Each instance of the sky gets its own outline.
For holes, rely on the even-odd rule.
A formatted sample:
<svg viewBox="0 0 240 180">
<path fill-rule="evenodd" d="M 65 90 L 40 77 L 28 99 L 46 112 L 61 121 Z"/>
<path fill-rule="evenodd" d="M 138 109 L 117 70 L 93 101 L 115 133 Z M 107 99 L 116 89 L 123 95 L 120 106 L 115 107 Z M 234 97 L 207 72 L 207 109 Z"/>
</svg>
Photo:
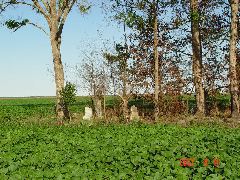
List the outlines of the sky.
<svg viewBox="0 0 240 180">
<path fill-rule="evenodd" d="M 0 25 L 0 80 L 1 84 L 0 89 L 0 97 L 17 97 L 40 96 L 55 96 L 55 86 L 54 79 L 51 73 L 53 69 L 52 56 L 49 38 L 42 32 L 38 29 L 32 26 L 23 27 L 14 32 Z M 121 36 L 121 29 L 115 22 L 111 22 L 104 12 L 98 5 L 94 5 L 87 15 L 81 15 L 77 8 L 73 9 L 67 20 L 63 30 L 61 51 L 63 64 L 70 66 L 75 66 L 83 61 L 83 54 L 91 52 L 91 48 L 98 47 L 100 50 L 103 46 L 103 42 L 120 40 Z M 20 8 L 5 12 L 0 18 L 2 22 L 7 19 L 22 17 L 26 17 L 37 23 L 47 27 L 45 21 L 40 14 L 36 14 L 32 13 L 31 9 L 26 9 Z M 77 78 L 69 71 L 66 75 L 68 77 Z M 78 95 L 83 95 L 87 93 L 80 89 L 78 91 Z"/>
</svg>

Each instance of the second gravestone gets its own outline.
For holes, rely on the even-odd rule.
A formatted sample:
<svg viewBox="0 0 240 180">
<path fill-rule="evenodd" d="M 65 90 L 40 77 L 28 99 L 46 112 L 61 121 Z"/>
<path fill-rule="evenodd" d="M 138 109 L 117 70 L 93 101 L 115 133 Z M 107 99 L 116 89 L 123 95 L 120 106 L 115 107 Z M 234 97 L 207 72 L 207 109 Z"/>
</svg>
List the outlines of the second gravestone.
<svg viewBox="0 0 240 180">
<path fill-rule="evenodd" d="M 131 109 L 131 111 L 130 120 L 137 119 L 139 119 L 139 116 L 138 111 L 136 106 L 132 106 Z"/>
</svg>

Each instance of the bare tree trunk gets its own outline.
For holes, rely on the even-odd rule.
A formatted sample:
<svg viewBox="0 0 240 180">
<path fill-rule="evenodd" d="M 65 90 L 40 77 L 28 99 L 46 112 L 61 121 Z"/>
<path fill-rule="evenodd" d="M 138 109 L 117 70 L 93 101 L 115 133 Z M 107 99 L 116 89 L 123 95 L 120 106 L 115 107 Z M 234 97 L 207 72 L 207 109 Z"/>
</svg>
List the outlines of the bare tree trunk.
<svg viewBox="0 0 240 180">
<path fill-rule="evenodd" d="M 238 95 L 240 99 L 240 57 L 238 53 L 237 52 L 237 63 L 236 61 L 237 67 L 236 66 L 237 71 L 237 75 L 238 87 L 238 93 L 239 91 Z M 238 52 L 238 48 L 237 51 Z"/>
<path fill-rule="evenodd" d="M 128 120 L 128 101 L 129 99 L 127 93 L 127 77 L 126 70 L 127 62 L 127 58 L 125 57 L 124 57 L 123 72 L 122 76 L 123 75 L 122 81 L 123 79 L 123 93 L 122 98 L 123 102 L 122 107 L 123 105 L 123 113 L 125 120 L 129 121 Z"/>
<path fill-rule="evenodd" d="M 158 46 L 158 25 L 157 10 L 158 2 L 159 1 L 155 2 L 154 23 L 154 48 L 153 46 L 154 52 L 154 62 L 155 66 L 154 71 L 155 82 L 154 95 L 154 117 L 155 121 L 157 121 L 159 117 L 159 69 Z"/>
<path fill-rule="evenodd" d="M 126 25 L 124 21 L 124 32 L 125 48 L 125 56 L 123 58 L 123 69 L 122 74 L 123 78 L 122 76 L 123 86 L 123 93 L 122 97 L 123 103 L 123 111 L 124 119 L 128 121 L 129 120 L 128 113 L 128 102 L 129 98 L 127 92 L 127 64 L 128 56 L 127 58 L 128 50 L 127 42 Z M 127 3 L 125 0 L 125 4 L 127 8 Z"/>
<path fill-rule="evenodd" d="M 104 108 L 103 106 L 104 116 L 105 121 L 107 117 L 106 116 L 106 92 L 104 90 L 104 95 L 103 104 Z"/>
<path fill-rule="evenodd" d="M 56 93 L 56 113 L 57 119 L 61 120 L 64 119 L 70 119 L 70 116 L 68 108 L 65 103 L 61 100 L 61 96 L 60 93 L 64 87 L 64 76 L 63 65 L 62 65 L 60 49 L 61 43 L 61 36 L 59 35 L 58 34 L 56 29 L 55 31 L 53 27 L 50 36 L 51 44 L 53 57 L 54 71 L 55 75 Z"/>
<path fill-rule="evenodd" d="M 102 113 L 103 115 L 102 110 L 102 97 L 98 95 L 96 95 L 93 97 L 93 101 L 94 111 L 95 117 L 100 118 L 102 118 Z"/>
<path fill-rule="evenodd" d="M 200 116 L 205 116 L 205 100 L 203 83 L 202 62 L 202 54 L 201 39 L 199 23 L 198 1 L 199 0 L 191 0 L 191 25 L 192 41 L 192 45 L 193 55 L 192 59 L 193 63 L 193 69 L 194 83 L 196 95 L 196 98 L 197 110 L 196 114 Z"/>
<path fill-rule="evenodd" d="M 231 26 L 230 49 L 230 68 L 229 66 L 230 83 L 231 103 L 231 116 L 235 118 L 239 118 L 240 117 L 239 110 L 239 90 L 237 78 L 237 51 L 236 53 L 237 49 L 236 46 L 238 34 L 238 15 L 237 17 L 239 5 L 239 0 L 231 0 Z"/>
<path fill-rule="evenodd" d="M 127 119 L 127 123 L 129 119 L 128 115 L 129 117 L 128 112 L 128 99 L 125 95 L 125 98 L 123 95 L 122 99 L 123 103 L 122 107 L 123 109 L 123 114 L 126 121 Z"/>
</svg>

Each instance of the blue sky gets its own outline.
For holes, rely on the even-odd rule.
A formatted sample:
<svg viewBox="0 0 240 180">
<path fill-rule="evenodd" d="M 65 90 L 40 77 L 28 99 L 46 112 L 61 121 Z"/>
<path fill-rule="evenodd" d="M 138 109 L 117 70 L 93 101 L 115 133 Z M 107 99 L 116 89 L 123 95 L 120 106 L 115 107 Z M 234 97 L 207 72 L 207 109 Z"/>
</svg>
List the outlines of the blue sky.
<svg viewBox="0 0 240 180">
<path fill-rule="evenodd" d="M 37 96 L 51 96 L 55 95 L 55 84 L 52 76 L 48 69 L 52 70 L 53 68 L 50 43 L 48 37 L 37 28 L 30 26 L 24 27 L 15 32 L 13 32 L 5 27 L 0 26 L 0 57 L 1 61 L 0 70 L 0 80 L 1 84 L 0 91 L 0 97 L 14 97 Z M 114 21 L 112 23 L 104 18 L 106 16 L 98 6 L 93 6 L 89 14 L 82 16 L 76 8 L 71 12 L 64 27 L 62 43 L 62 59 L 63 63 L 72 66 L 81 63 L 83 57 L 82 50 L 91 52 L 91 45 L 101 48 L 102 44 L 102 39 L 113 41 L 114 40 L 118 40 L 121 36 L 120 29 Z M 1 21 L 9 18 L 21 16 L 22 17 L 26 17 L 46 26 L 44 19 L 38 14 L 31 14 L 31 10 L 25 9 L 20 9 L 18 10 L 11 10 L 7 12 L 1 17 Z M 100 39 L 98 31 L 102 32 L 102 35 Z M 79 90 L 78 94 L 80 95 L 84 93 L 80 90 Z"/>
</svg>

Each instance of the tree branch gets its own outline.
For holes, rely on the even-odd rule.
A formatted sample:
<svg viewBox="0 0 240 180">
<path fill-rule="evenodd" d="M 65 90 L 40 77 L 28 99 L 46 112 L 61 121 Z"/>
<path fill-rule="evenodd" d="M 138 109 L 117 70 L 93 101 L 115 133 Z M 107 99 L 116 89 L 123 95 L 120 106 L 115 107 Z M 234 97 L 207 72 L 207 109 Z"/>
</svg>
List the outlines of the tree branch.
<svg viewBox="0 0 240 180">
<path fill-rule="evenodd" d="M 31 22 L 27 23 L 39 29 L 44 32 L 47 36 L 49 36 L 49 32 L 48 34 L 45 29 L 39 25 Z"/>
<path fill-rule="evenodd" d="M 56 0 L 50 0 L 51 16 L 52 15 L 54 15 L 55 16 L 57 12 L 55 11 L 57 11 L 56 8 Z M 53 8 L 53 9 L 52 10 L 52 8 Z"/>
<path fill-rule="evenodd" d="M 50 21 L 51 23 L 49 16 L 48 15 L 41 6 L 38 1 L 39 0 L 32 0 L 32 1 L 36 7 L 45 18 L 50 26 Z"/>
<path fill-rule="evenodd" d="M 41 1 L 43 4 L 45 8 L 48 12 L 50 15 L 50 7 L 47 1 L 41 0 Z"/>
<path fill-rule="evenodd" d="M 60 17 L 58 17 L 60 22 L 58 27 L 59 33 L 62 33 L 62 30 L 66 20 L 67 16 L 71 10 L 73 6 L 76 2 L 76 0 L 72 0 L 72 2 L 67 1 L 69 2 L 67 3 L 68 7 L 66 6 L 64 10 L 58 15 Z"/>
<path fill-rule="evenodd" d="M 57 17 L 57 19 L 60 23 L 60 19 L 64 11 L 64 10 L 67 6 L 69 2 L 68 0 L 63 0 L 62 3 L 62 5 L 58 4 Z"/>
<path fill-rule="evenodd" d="M 3 3 L 1 3 L 0 15 L 3 11 L 5 11 L 9 6 L 20 5 L 25 5 L 30 7 L 34 9 L 36 9 L 36 7 L 32 4 L 26 2 L 22 2 L 16 1 L 12 2 L 11 0 Z"/>
</svg>

